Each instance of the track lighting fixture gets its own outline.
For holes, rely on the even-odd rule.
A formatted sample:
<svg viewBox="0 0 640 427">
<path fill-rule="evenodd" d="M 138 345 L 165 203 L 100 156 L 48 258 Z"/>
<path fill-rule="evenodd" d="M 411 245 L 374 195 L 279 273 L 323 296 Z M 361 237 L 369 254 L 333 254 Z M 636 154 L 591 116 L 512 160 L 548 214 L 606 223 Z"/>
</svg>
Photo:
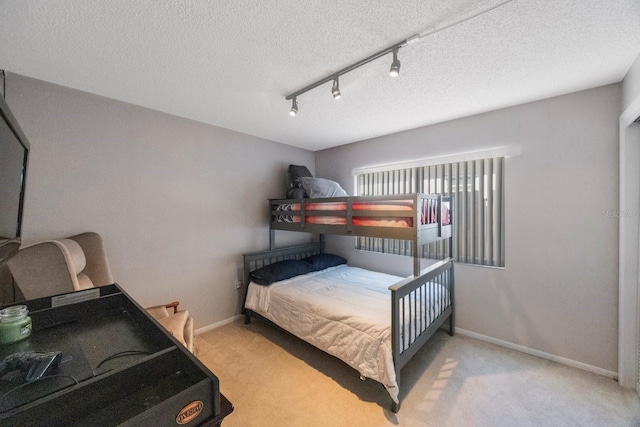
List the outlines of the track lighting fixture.
<svg viewBox="0 0 640 427">
<path fill-rule="evenodd" d="M 339 86 L 338 77 L 336 77 L 333 82 L 332 92 L 333 98 L 337 100 L 338 99 L 341 97 L 341 92 L 340 94 Z"/>
<path fill-rule="evenodd" d="M 400 67 L 400 62 L 397 57 L 397 55 L 399 48 L 395 48 L 393 51 L 393 61 L 389 73 L 391 77 L 396 77 L 399 75 Z"/>
<path fill-rule="evenodd" d="M 420 36 L 416 35 L 381 51 L 347 67 L 330 76 L 309 85 L 304 88 L 285 97 L 286 100 L 292 100 L 292 106 L 290 112 L 292 116 L 296 115 L 298 107 L 296 100 L 298 96 L 311 90 L 312 89 L 330 81 L 333 81 L 332 92 L 334 99 L 340 98 L 341 94 L 339 88 L 338 77 L 347 73 L 387 54 L 395 51 L 396 53 L 402 47 L 412 43 L 418 40 Z M 394 55 L 394 65 L 397 61 L 399 69 L 399 62 L 396 55 Z"/>
<path fill-rule="evenodd" d="M 364 59 L 346 67 L 330 75 L 286 96 L 285 100 L 292 100 L 292 106 L 290 110 L 290 115 L 295 116 L 298 110 L 297 97 L 323 84 L 333 80 L 332 93 L 334 99 L 339 99 L 341 96 L 338 79 L 340 76 L 356 69 L 389 53 L 393 53 L 393 59 L 389 73 L 391 77 L 398 77 L 400 69 L 400 62 L 398 59 L 398 53 L 401 48 L 412 44 L 426 37 L 468 21 L 505 5 L 514 0 L 503 0 L 503 1 L 491 7 L 441 27 L 430 29 L 414 35 L 404 40 L 378 52 Z"/>
</svg>

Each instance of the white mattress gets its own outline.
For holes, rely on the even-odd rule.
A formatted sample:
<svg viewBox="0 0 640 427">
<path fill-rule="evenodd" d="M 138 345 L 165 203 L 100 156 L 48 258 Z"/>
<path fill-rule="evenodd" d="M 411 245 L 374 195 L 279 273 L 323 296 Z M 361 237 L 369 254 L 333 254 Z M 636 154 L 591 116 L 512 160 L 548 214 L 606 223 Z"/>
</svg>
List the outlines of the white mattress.
<svg viewBox="0 0 640 427">
<path fill-rule="evenodd" d="M 249 285 L 245 307 L 258 313 L 291 333 L 330 354 L 337 357 L 358 371 L 362 376 L 370 378 L 383 384 L 394 401 L 398 403 L 398 390 L 391 348 L 391 306 L 389 286 L 400 281 L 402 277 L 342 265 L 264 286 L 253 283 Z M 415 333 L 407 334 L 407 328 L 403 328 L 405 337 Z M 434 295 L 433 301 L 439 300 L 439 295 Z M 427 303 L 426 299 L 420 298 L 423 305 Z M 437 311 L 438 307 L 430 306 Z"/>
</svg>

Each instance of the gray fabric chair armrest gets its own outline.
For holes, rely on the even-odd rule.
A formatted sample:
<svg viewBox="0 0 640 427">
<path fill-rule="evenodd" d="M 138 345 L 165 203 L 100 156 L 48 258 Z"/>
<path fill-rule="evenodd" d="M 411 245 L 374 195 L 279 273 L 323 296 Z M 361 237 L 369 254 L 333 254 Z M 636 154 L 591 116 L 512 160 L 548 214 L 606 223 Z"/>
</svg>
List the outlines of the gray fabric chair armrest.
<svg viewBox="0 0 640 427">
<path fill-rule="evenodd" d="M 86 260 L 86 265 L 83 272 L 90 277 L 94 286 L 99 286 L 108 285 L 114 283 L 107 259 L 106 252 L 103 240 L 99 234 L 92 232 L 86 232 L 81 234 L 69 237 L 69 239 L 73 240 L 79 244 L 85 254 Z"/>
<path fill-rule="evenodd" d="M 47 241 L 23 248 L 6 263 L 18 287 L 26 299 L 31 299 L 75 291 L 74 280 L 68 266 L 67 261 L 57 242 Z"/>
<path fill-rule="evenodd" d="M 188 349 L 192 353 L 196 353 L 195 345 L 194 326 L 193 320 L 189 314 L 188 310 L 176 310 L 179 302 L 175 301 L 168 304 L 149 307 L 144 309 L 153 317 L 172 335 Z"/>
</svg>

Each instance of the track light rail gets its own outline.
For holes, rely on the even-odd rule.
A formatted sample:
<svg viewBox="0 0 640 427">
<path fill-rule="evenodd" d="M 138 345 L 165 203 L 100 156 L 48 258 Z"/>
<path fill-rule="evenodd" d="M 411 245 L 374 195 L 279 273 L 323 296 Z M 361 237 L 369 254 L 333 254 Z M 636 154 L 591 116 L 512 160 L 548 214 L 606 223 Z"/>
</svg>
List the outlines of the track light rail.
<svg viewBox="0 0 640 427">
<path fill-rule="evenodd" d="M 315 88 L 323 84 L 334 80 L 340 76 L 356 69 L 385 55 L 405 46 L 410 43 L 408 42 L 418 36 L 414 36 L 404 40 L 380 51 L 366 58 L 348 66 L 336 72 L 301 89 L 286 96 L 285 100 L 290 100 Z"/>
<path fill-rule="evenodd" d="M 393 53 L 393 62 L 390 71 L 390 76 L 395 77 L 399 74 L 400 66 L 400 62 L 397 58 L 398 51 L 403 47 L 414 43 L 425 37 L 445 30 L 468 21 L 505 5 L 514 0 L 504 0 L 493 6 L 445 26 L 428 30 L 422 32 L 384 49 L 366 58 L 348 66 L 328 76 L 286 96 L 285 100 L 292 100 L 292 106 L 290 110 L 290 115 L 295 116 L 298 111 L 297 97 L 329 81 L 333 81 L 332 93 L 335 99 L 340 98 L 338 78 L 342 75 L 354 70 L 389 53 Z"/>
</svg>

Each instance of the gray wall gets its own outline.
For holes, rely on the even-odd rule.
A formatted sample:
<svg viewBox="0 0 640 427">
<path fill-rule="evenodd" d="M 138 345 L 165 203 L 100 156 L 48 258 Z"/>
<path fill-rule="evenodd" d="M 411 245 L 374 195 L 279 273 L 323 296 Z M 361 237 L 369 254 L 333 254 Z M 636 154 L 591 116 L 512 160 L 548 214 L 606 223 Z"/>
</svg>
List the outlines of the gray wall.
<svg viewBox="0 0 640 427">
<path fill-rule="evenodd" d="M 456 264 L 457 326 L 465 330 L 614 372 L 617 368 L 618 219 L 608 213 L 618 209 L 618 117 L 621 111 L 621 86 L 616 84 L 417 129 L 316 152 L 316 176 L 337 180 L 353 195 L 352 168 L 508 146 L 520 147 L 521 154 L 506 160 L 505 198 L 506 268 L 498 269 Z M 332 236 L 328 238 L 329 249 L 344 255 L 355 264 L 396 273 L 411 274 L 410 260 L 402 257 L 367 254 L 353 250 L 353 238 Z"/>
<path fill-rule="evenodd" d="M 32 145 L 23 231 L 25 243 L 92 230 L 104 235 L 115 279 L 144 306 L 179 299 L 195 315 L 197 328 L 230 318 L 238 312 L 240 294 L 234 288 L 242 252 L 267 248 L 266 197 L 282 197 L 288 163 L 316 165 L 316 175 L 336 180 L 352 193 L 351 168 L 505 146 L 520 146 L 521 154 L 506 161 L 506 268 L 502 270 L 457 264 L 457 321 L 460 328 L 615 372 L 617 361 L 617 220 L 606 214 L 618 206 L 618 117 L 622 103 L 621 85 L 613 85 L 369 140 L 314 153 L 270 141 L 203 124 L 8 73 L 6 98 Z M 399 274 L 410 274 L 410 258 L 353 252 L 351 238 L 329 236 L 329 248 L 348 257 L 352 263 Z M 637 97 L 639 72 L 629 74 L 624 84 L 626 100 Z M 279 245 L 304 239 L 294 233 L 278 233 Z M 637 60 L 631 71 L 640 69 Z"/>
<path fill-rule="evenodd" d="M 59 238 L 86 231 L 96 231 L 104 237 L 115 280 L 144 306 L 179 300 L 194 316 L 197 329 L 231 318 L 239 312 L 240 294 L 233 285 L 240 272 L 241 253 L 268 248 L 267 197 L 284 197 L 286 170 L 289 163 L 307 164 L 313 171 L 314 152 L 215 127 L 13 74 L 7 74 L 6 99 L 31 143 L 23 229 L 23 243 L 52 238 Z M 289 240 L 306 241 L 307 236 L 288 235 Z"/>
</svg>

